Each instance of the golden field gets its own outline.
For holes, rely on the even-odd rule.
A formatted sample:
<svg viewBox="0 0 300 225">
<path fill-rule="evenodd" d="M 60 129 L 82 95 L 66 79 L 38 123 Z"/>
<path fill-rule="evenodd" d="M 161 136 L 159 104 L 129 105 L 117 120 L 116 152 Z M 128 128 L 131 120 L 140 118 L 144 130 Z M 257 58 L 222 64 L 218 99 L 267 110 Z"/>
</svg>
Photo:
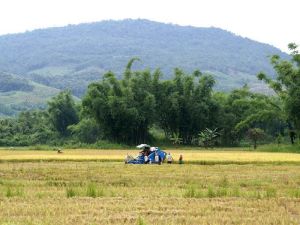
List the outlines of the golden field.
<svg viewBox="0 0 300 225">
<path fill-rule="evenodd" d="M 259 152 L 226 149 L 222 150 L 168 150 L 173 156 L 176 161 L 182 153 L 186 163 L 220 163 L 222 164 L 227 163 L 242 163 L 240 164 L 249 163 L 291 163 L 300 164 L 300 154 L 290 153 L 279 153 Z M 10 150 L 0 149 L 0 161 L 54 161 L 58 160 L 65 161 L 123 161 L 127 153 L 134 156 L 138 155 L 139 150 L 99 150 L 81 149 L 75 150 L 65 149 L 62 154 L 57 154 L 57 151 L 47 150 Z"/>
<path fill-rule="evenodd" d="M 123 159 L 127 152 L 135 155 L 138 151 L 112 150 L 64 150 L 64 154 L 58 154 L 54 151 L 0 150 L 0 224 L 91 224 L 160 224 L 184 224 L 188 225 L 199 224 L 300 224 L 300 167 L 297 163 L 300 159 L 299 155 L 283 153 L 268 153 L 233 151 L 214 151 L 170 150 L 176 159 L 182 152 L 186 163 L 182 165 L 127 165 L 118 161 Z M 211 165 L 199 165 L 189 164 L 188 162 L 217 162 Z"/>
</svg>

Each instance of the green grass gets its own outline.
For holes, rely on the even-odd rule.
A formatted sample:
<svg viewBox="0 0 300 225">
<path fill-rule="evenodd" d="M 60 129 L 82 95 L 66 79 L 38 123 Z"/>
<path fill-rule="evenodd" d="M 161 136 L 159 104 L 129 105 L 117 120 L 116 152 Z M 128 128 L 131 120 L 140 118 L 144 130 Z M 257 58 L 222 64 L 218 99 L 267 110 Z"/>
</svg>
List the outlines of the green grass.
<svg viewBox="0 0 300 225">
<path fill-rule="evenodd" d="M 137 225 L 146 225 L 146 223 L 143 218 L 139 216 L 138 218 Z"/>
<path fill-rule="evenodd" d="M 76 193 L 74 189 L 72 188 L 67 188 L 66 191 L 66 196 L 69 198 L 77 196 L 76 195 Z"/>
<path fill-rule="evenodd" d="M 97 192 L 95 184 L 89 184 L 87 188 L 86 195 L 86 196 L 96 198 L 97 196 Z"/>
<path fill-rule="evenodd" d="M 258 147 L 257 151 L 270 152 L 285 152 L 300 153 L 300 144 L 298 143 L 297 143 L 293 145 L 289 144 L 278 144 L 280 145 L 275 144 L 271 144 L 259 146 L 259 149 Z"/>
<path fill-rule="evenodd" d="M 20 187 L 13 188 L 9 186 L 8 186 L 5 193 L 5 196 L 9 198 L 18 196 L 19 197 L 23 197 L 24 195 L 24 190 Z"/>
<path fill-rule="evenodd" d="M 279 144 L 281 145 L 273 144 L 269 144 L 259 145 L 255 151 L 252 146 L 248 145 L 244 147 L 222 147 L 206 148 L 194 146 L 177 145 L 173 145 L 170 143 L 163 142 L 161 143 L 155 143 L 151 145 L 158 146 L 162 149 L 167 149 L 165 150 L 172 149 L 182 150 L 207 151 L 228 151 L 263 152 L 269 152 L 300 153 L 300 143 L 294 145 L 288 144 Z M 76 143 L 68 142 L 68 140 L 64 140 L 60 145 L 53 146 L 49 145 L 39 145 L 19 147 L 13 147 L 11 148 L 18 150 L 54 150 L 58 148 L 71 149 L 102 149 L 125 150 L 136 149 L 136 145 L 131 145 L 133 146 L 118 143 L 114 143 L 105 140 L 101 140 L 93 144 L 80 143 Z M 9 149 L 12 147 L 5 147 L 0 147 L 0 149 Z"/>
</svg>

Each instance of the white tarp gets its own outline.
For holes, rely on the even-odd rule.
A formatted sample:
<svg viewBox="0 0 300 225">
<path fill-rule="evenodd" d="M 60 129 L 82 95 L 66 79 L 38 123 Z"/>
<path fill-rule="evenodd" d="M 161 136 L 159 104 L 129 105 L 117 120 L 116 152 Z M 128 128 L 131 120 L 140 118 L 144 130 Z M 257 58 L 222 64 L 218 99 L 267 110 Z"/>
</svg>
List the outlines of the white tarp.
<svg viewBox="0 0 300 225">
<path fill-rule="evenodd" d="M 146 144 L 141 144 L 137 146 L 136 147 L 140 149 L 147 147 L 151 148 L 150 147 L 150 146 Z"/>
</svg>

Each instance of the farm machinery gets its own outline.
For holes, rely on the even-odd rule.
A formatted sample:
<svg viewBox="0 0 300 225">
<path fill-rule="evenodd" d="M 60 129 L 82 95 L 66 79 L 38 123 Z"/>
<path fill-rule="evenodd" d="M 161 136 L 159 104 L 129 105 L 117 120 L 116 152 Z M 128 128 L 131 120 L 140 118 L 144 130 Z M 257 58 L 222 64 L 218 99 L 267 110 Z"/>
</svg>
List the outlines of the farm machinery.
<svg viewBox="0 0 300 225">
<path fill-rule="evenodd" d="M 145 144 L 141 144 L 136 147 L 139 149 L 141 149 L 138 156 L 134 157 L 130 155 L 127 155 L 125 159 L 125 164 L 161 164 L 166 158 L 166 152 L 162 150 L 158 147 L 150 147 L 149 145 Z"/>
</svg>

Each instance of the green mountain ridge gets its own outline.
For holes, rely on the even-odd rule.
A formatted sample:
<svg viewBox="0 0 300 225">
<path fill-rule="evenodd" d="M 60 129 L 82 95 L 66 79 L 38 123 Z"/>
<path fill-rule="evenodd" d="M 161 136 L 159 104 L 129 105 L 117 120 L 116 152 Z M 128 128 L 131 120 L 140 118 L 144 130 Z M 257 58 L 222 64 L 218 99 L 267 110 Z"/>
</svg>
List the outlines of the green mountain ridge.
<svg viewBox="0 0 300 225">
<path fill-rule="evenodd" d="M 16 76 L 16 75 L 4 73 L 0 73 L 0 88 L 1 86 L 0 93 L 0 116 L 12 116 L 18 113 L 18 112 L 33 109 L 42 109 L 46 107 L 46 102 L 52 97 L 59 93 L 60 90 L 55 88 L 50 87 Z M 12 89 L 10 90 L 5 89 L 5 92 L 3 87 L 7 88 L 12 86 Z M 4 77 L 10 79 L 3 79 Z"/>
<path fill-rule="evenodd" d="M 257 42 L 218 28 L 201 28 L 160 23 L 141 19 L 136 20 L 128 19 L 119 21 L 107 21 L 36 30 L 30 32 L 0 36 L 0 70 L 16 75 L 25 82 L 32 82 L 36 85 L 44 85 L 45 92 L 52 92 L 49 96 L 58 90 L 70 89 L 75 96 L 80 97 L 85 93 L 86 88 L 89 83 L 100 79 L 105 72 L 110 70 L 115 72 L 121 77 L 125 66 L 132 57 L 139 57 L 141 61 L 134 64 L 133 69 L 147 68 L 151 69 L 160 68 L 164 75 L 162 79 L 168 79 L 173 76 L 174 67 L 179 67 L 188 72 L 192 72 L 196 69 L 214 74 L 217 81 L 216 89 L 226 91 L 236 88 L 248 83 L 253 90 L 267 91 L 264 85 L 256 79 L 255 75 L 262 70 L 274 76 L 274 71 L 270 65 L 268 56 L 276 54 L 284 58 L 288 58 L 287 54 L 270 45 Z M 9 102 L 0 98 L 0 106 L 18 102 L 18 95 Z M 35 99 L 33 90 L 31 98 Z M 4 94 L 0 91 L 0 97 Z"/>
<path fill-rule="evenodd" d="M 0 73 L 0 92 L 18 91 L 18 90 L 26 92 L 29 92 L 33 90 L 33 86 L 28 83 L 30 82 L 26 79 L 18 77 L 15 75 L 9 73 L 1 72 Z"/>
</svg>

